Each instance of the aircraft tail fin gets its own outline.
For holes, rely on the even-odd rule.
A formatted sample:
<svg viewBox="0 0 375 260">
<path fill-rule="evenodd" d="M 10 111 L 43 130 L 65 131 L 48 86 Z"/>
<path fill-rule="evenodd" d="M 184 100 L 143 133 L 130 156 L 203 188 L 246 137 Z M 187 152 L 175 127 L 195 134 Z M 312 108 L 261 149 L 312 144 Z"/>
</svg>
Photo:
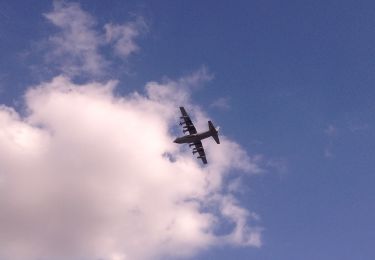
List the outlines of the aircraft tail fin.
<svg viewBox="0 0 375 260">
<path fill-rule="evenodd" d="M 220 145 L 220 141 L 218 135 L 219 127 L 215 128 L 212 122 L 210 121 L 208 121 L 209 130 L 211 134 L 211 135 L 218 145 L 219 143 Z"/>
</svg>

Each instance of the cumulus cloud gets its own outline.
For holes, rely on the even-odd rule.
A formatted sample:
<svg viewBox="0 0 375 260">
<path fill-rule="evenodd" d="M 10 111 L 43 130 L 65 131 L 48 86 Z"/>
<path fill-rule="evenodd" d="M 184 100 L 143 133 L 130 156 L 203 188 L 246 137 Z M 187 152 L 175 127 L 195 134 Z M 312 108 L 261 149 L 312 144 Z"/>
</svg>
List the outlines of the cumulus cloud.
<svg viewBox="0 0 375 260">
<path fill-rule="evenodd" d="M 139 48 L 135 41 L 140 34 L 145 31 L 147 27 L 142 17 L 138 17 L 135 21 L 117 25 L 109 23 L 104 26 L 104 32 L 97 29 L 97 24 L 96 19 L 87 12 L 81 9 L 80 5 L 76 3 L 68 3 L 61 1 L 55 1 L 51 12 L 44 14 L 47 20 L 53 24 L 58 29 L 57 33 L 48 39 L 49 45 L 45 56 L 48 63 L 55 65 L 60 72 L 71 77 L 82 74 L 90 76 L 100 76 L 105 75 L 108 68 L 111 64 L 109 60 L 100 49 L 109 46 L 113 46 L 113 52 L 118 56 L 122 58 L 126 58 L 131 54 L 137 52 Z"/>
<path fill-rule="evenodd" d="M 241 206 L 226 185 L 225 178 L 235 168 L 251 174 L 260 172 L 259 161 L 249 155 L 236 143 L 221 135 L 222 144 L 218 145 L 210 140 L 204 141 L 209 161 L 208 167 L 204 167 L 194 158 L 186 147 L 174 144 L 172 140 L 179 131 L 175 127 L 178 117 L 178 105 L 186 104 L 199 129 L 207 128 L 207 117 L 202 109 L 190 103 L 188 88 L 178 85 L 204 80 L 206 76 L 200 73 L 175 81 L 151 82 L 146 85 L 145 94 L 133 93 L 126 96 L 116 96 L 113 90 L 119 82 L 76 84 L 66 77 L 60 76 L 29 89 L 25 95 L 26 116 L 21 116 L 14 109 L 4 106 L 0 107 L 0 259 L 134 259 L 138 260 L 189 257 L 203 249 L 222 244 L 261 247 L 261 229 L 257 224 L 259 217 Z M 222 222 L 230 222 L 233 228 L 228 231 L 219 231 Z"/>
<path fill-rule="evenodd" d="M 46 53 L 47 60 L 56 67 L 61 75 L 27 89 L 24 98 L 24 110 L 21 115 L 13 107 L 0 106 L 0 259 L 7 260 L 61 259 L 94 260 L 139 260 L 188 258 L 205 249 L 222 244 L 228 245 L 260 247 L 262 243 L 258 215 L 244 208 L 235 196 L 238 184 L 228 182 L 229 175 L 236 171 L 251 174 L 262 172 L 259 156 L 251 156 L 238 144 L 222 135 L 220 146 L 210 140 L 203 141 L 210 164 L 202 166 L 187 147 L 173 143 L 174 138 L 182 132 L 177 126 L 180 104 L 187 107 L 198 129 L 207 129 L 208 118 L 204 110 L 190 101 L 191 91 L 214 77 L 204 66 L 190 75 L 176 80 L 165 78 L 160 82 L 148 82 L 143 92 L 136 92 L 123 96 L 116 95 L 115 89 L 119 82 L 112 80 L 104 83 L 93 80 L 96 76 L 105 74 L 111 63 L 102 48 L 111 48 L 116 56 L 125 59 L 140 49 L 135 41 L 148 27 L 140 16 L 134 21 L 123 24 L 106 23 L 101 32 L 94 17 L 82 10 L 79 4 L 56 1 L 51 12 L 45 14 L 46 19 L 58 28 L 58 32 L 49 38 L 49 47 Z M 84 74 L 91 83 L 74 83 L 75 76 Z M 224 227 L 229 223 L 230 229 Z"/>
</svg>

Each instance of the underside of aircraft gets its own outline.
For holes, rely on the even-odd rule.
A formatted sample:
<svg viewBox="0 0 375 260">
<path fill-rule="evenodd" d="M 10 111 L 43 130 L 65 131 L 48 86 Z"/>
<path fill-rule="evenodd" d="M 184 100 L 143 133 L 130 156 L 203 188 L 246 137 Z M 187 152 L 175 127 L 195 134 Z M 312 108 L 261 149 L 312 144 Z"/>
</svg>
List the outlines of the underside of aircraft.
<svg viewBox="0 0 375 260">
<path fill-rule="evenodd" d="M 173 142 L 180 144 L 186 143 L 189 144 L 189 147 L 193 147 L 192 152 L 194 154 L 198 153 L 198 159 L 201 159 L 204 164 L 207 164 L 206 154 L 201 141 L 202 140 L 209 137 L 213 137 L 213 138 L 217 144 L 221 144 L 218 135 L 219 127 L 215 128 L 212 122 L 208 120 L 208 126 L 209 130 L 204 132 L 198 133 L 190 117 L 187 113 L 184 107 L 180 107 L 181 115 L 182 113 L 180 124 L 183 128 L 183 132 L 185 135 L 181 137 L 176 138 Z"/>
</svg>

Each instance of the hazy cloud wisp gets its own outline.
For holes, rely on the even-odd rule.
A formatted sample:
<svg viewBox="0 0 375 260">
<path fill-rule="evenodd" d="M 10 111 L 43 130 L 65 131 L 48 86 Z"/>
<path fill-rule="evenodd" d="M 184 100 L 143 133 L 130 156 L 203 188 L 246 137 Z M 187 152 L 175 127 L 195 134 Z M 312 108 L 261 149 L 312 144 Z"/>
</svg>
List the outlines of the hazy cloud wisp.
<svg viewBox="0 0 375 260">
<path fill-rule="evenodd" d="M 138 17 L 135 22 L 130 22 L 125 24 L 119 25 L 109 23 L 104 26 L 105 32 L 106 40 L 108 44 L 113 44 L 114 52 L 118 55 L 123 58 L 127 58 L 131 54 L 139 51 L 139 47 L 134 40 L 143 32 L 147 29 L 147 25 L 143 19 L 144 18 Z"/>
<path fill-rule="evenodd" d="M 47 20 L 51 22 L 58 30 L 55 34 L 48 39 L 48 47 L 45 55 L 46 61 L 50 64 L 55 65 L 59 72 L 72 77 L 82 74 L 90 76 L 101 76 L 106 74 L 111 63 L 101 50 L 101 48 L 108 47 L 113 48 L 113 53 L 118 57 L 124 59 L 136 52 L 140 49 L 135 40 L 147 29 L 147 25 L 142 17 L 139 17 L 134 21 L 122 24 L 115 24 L 109 23 L 104 26 L 103 30 L 97 30 L 98 25 L 95 18 L 88 13 L 81 9 L 80 5 L 76 3 L 68 3 L 55 1 L 51 12 L 44 14 Z"/>
</svg>

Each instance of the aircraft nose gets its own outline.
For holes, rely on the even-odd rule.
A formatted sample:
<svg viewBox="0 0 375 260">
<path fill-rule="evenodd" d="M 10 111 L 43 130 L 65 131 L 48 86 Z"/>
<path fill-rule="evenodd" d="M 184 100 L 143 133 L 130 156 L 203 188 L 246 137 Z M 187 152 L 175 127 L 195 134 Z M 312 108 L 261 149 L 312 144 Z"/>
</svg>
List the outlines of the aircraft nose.
<svg viewBox="0 0 375 260">
<path fill-rule="evenodd" d="M 181 137 L 177 137 L 174 141 L 174 143 L 176 143 L 180 144 L 181 142 Z"/>
</svg>

